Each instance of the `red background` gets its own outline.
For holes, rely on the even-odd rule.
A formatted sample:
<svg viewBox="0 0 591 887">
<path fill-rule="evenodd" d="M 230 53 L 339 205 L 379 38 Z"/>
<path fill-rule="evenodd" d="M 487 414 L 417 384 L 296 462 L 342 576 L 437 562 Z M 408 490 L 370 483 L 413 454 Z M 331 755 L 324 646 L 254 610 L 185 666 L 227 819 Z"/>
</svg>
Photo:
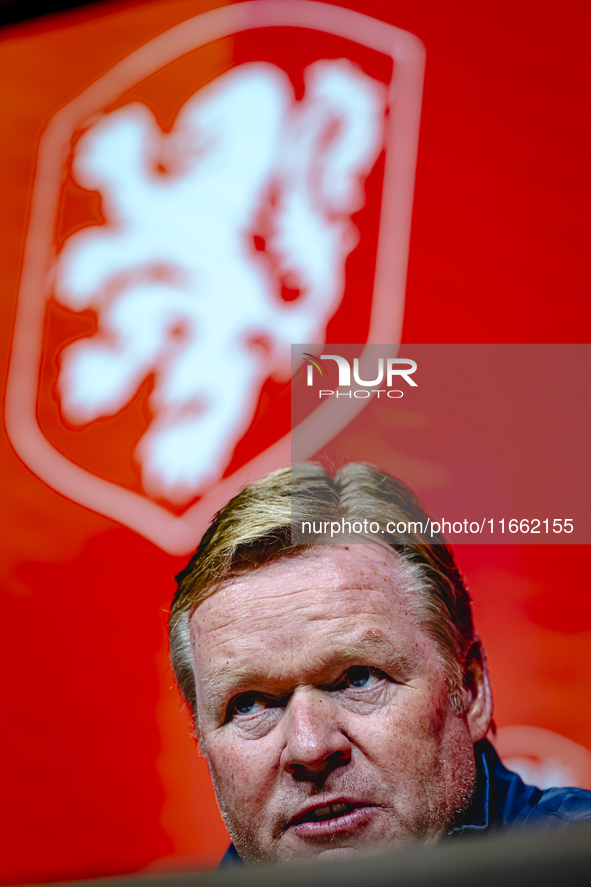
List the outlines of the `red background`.
<svg viewBox="0 0 591 887">
<path fill-rule="evenodd" d="M 212 867 L 227 844 L 203 763 L 192 744 L 166 662 L 165 615 L 173 590 L 172 574 L 183 564 L 128 530 L 63 498 L 30 473 L 2 434 L 4 516 L 2 534 L 4 724 L 2 758 L 6 773 L 1 878 L 6 883 L 88 877 L 136 871 L 161 859 L 160 867 L 172 866 L 176 858 Z M 417 34 L 428 49 L 403 339 L 407 342 L 589 342 L 589 85 L 588 40 L 591 12 L 583 2 L 430 2 L 426 0 L 361 0 L 343 4 Z M 477 624 L 489 651 L 498 725 L 529 724 L 552 729 L 591 749 L 591 718 L 589 710 L 591 619 L 587 574 L 588 546 L 462 546 L 457 553 L 474 597 Z M 2 275 L 1 372 L 6 376 L 38 137 L 50 116 L 121 58 L 163 30 L 218 3 L 172 0 L 162 3 L 103 4 L 4 29 L 0 49 L 4 138 L 0 144 L 3 205 L 0 266 Z"/>
</svg>

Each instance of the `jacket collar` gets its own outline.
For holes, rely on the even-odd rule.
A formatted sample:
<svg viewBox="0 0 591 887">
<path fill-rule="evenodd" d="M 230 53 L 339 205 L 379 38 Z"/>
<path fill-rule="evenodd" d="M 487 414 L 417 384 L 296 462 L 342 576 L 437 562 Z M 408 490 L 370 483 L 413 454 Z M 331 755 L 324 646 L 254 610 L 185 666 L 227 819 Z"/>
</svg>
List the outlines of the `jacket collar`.
<svg viewBox="0 0 591 887">
<path fill-rule="evenodd" d="M 506 795 L 508 786 L 514 781 L 521 783 L 519 777 L 506 769 L 502 764 L 495 750 L 487 739 L 474 744 L 474 752 L 477 777 L 475 790 L 469 806 L 465 812 L 448 833 L 445 839 L 455 838 L 463 835 L 484 833 L 494 824 L 502 797 Z"/>
</svg>

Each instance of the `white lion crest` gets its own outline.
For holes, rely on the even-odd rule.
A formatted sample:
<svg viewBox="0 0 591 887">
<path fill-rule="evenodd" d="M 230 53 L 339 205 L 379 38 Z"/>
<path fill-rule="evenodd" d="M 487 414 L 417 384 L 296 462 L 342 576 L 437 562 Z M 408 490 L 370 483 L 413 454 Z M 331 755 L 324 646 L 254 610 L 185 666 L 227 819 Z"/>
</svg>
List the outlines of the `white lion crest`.
<svg viewBox="0 0 591 887">
<path fill-rule="evenodd" d="M 386 89 L 346 60 L 316 62 L 305 69 L 305 98 L 296 102 L 288 76 L 272 64 L 252 63 L 236 67 L 193 95 L 182 108 L 171 134 L 163 134 L 147 106 L 135 102 L 106 115 L 88 129 L 76 146 L 73 171 L 82 187 L 100 191 L 106 225 L 85 228 L 68 239 L 57 263 L 56 299 L 75 311 L 94 308 L 100 325 L 96 334 L 65 347 L 58 382 L 62 410 L 67 420 L 80 424 L 117 412 L 129 402 L 144 379 L 153 372 L 155 381 L 149 404 L 154 417 L 136 449 L 146 493 L 182 505 L 224 474 L 236 444 L 250 425 L 264 379 L 289 376 L 289 343 L 322 341 L 327 323 L 343 298 L 345 260 L 359 235 L 349 216 L 364 204 L 363 182 L 381 150 Z"/>
</svg>

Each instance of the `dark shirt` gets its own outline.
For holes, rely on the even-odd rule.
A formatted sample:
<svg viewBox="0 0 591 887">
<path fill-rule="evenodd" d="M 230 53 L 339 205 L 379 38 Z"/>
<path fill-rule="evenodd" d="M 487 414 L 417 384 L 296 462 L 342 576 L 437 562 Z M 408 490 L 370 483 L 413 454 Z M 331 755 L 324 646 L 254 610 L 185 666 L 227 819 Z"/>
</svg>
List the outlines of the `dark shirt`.
<svg viewBox="0 0 591 887">
<path fill-rule="evenodd" d="M 474 746 L 477 775 L 476 788 L 472 802 L 461 818 L 446 836 L 444 840 L 454 840 L 472 835 L 483 835 L 487 833 L 500 833 L 526 828 L 564 828 L 579 822 L 591 821 L 591 791 L 575 788 L 552 788 L 544 790 L 525 784 L 518 775 L 504 767 L 490 742 L 484 740 Z M 243 863 L 232 843 L 221 860 L 219 868 Z"/>
</svg>

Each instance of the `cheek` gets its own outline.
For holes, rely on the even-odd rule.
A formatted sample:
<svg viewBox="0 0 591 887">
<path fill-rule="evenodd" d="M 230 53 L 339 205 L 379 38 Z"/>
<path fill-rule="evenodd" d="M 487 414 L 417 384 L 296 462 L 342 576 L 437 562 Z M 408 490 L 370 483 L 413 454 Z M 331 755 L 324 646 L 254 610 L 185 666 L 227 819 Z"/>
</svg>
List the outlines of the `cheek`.
<svg viewBox="0 0 591 887">
<path fill-rule="evenodd" d="M 396 772 L 396 780 L 400 779 L 409 798 L 416 797 L 416 791 L 424 791 L 427 785 L 433 802 L 437 798 L 442 810 L 457 803 L 469 789 L 473 782 L 474 759 L 472 746 L 466 720 L 452 712 L 445 692 L 442 697 L 431 699 L 429 704 L 411 707 L 405 712 L 405 716 L 392 725 L 391 766 Z"/>
<path fill-rule="evenodd" d="M 450 724 L 451 713 L 447 701 L 447 694 L 420 694 L 410 689 L 405 698 L 387 710 L 382 712 L 376 719 L 359 723 L 360 746 L 364 747 L 368 756 L 381 761 L 389 770 L 410 772 L 421 769 L 425 762 L 433 761 L 436 749 L 445 743 Z M 362 733 L 365 733 L 365 738 L 361 739 Z"/>
<path fill-rule="evenodd" d="M 270 778 L 268 758 L 261 747 L 256 747 L 258 743 L 223 738 L 209 744 L 204 750 L 208 761 L 213 783 L 221 806 L 227 808 L 239 807 L 243 811 L 251 805 L 256 805 L 258 810 Z"/>
</svg>

